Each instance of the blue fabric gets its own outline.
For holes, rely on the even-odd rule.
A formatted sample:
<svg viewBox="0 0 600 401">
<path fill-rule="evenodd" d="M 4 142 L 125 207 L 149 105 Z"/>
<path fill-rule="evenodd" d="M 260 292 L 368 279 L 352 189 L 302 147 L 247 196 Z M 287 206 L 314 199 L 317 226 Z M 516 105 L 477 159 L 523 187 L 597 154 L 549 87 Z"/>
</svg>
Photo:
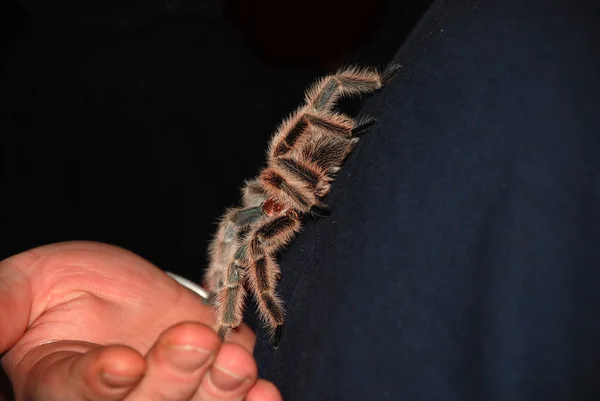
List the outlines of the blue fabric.
<svg viewBox="0 0 600 401">
<path fill-rule="evenodd" d="M 356 400 L 504 400 L 597 400 L 600 396 L 600 248 L 600 142 L 599 17 L 597 1 L 437 1 L 395 58 L 404 67 L 393 84 L 368 100 L 363 112 L 378 117 L 378 125 L 361 141 L 342 170 L 329 198 L 334 213 L 324 221 L 310 222 L 281 259 L 283 277 L 279 288 L 288 309 L 287 325 L 278 350 L 271 349 L 261 331 L 257 351 L 261 374 L 281 387 L 285 401 Z"/>
</svg>

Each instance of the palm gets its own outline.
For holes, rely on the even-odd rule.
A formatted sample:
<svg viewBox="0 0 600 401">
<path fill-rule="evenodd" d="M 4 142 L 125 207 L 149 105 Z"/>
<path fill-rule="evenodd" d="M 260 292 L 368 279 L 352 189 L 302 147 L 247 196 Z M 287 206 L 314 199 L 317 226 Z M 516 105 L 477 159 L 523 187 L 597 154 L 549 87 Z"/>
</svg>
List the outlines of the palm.
<svg viewBox="0 0 600 401">
<path fill-rule="evenodd" d="M 105 257 L 98 265 L 91 263 L 84 266 L 69 263 L 78 257 L 77 250 L 64 253 L 57 253 L 52 260 L 44 260 L 36 280 L 30 283 L 35 287 L 33 293 L 45 299 L 45 308 L 32 312 L 29 328 L 10 353 L 18 359 L 34 346 L 52 340 L 80 341 L 95 344 L 123 343 L 130 346 L 143 354 L 148 350 L 159 334 L 177 322 L 186 321 L 196 321 L 206 324 L 212 324 L 212 311 L 199 297 L 174 282 L 158 269 L 148 267 L 148 263 L 134 255 L 128 255 L 128 259 L 124 259 L 121 254 L 111 263 L 106 263 Z"/>
</svg>

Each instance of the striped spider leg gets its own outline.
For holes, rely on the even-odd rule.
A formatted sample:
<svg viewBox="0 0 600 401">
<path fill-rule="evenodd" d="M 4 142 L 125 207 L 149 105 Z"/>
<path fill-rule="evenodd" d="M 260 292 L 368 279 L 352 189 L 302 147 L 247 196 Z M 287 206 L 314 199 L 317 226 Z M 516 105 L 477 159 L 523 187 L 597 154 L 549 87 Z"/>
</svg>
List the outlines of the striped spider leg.
<svg viewBox="0 0 600 401">
<path fill-rule="evenodd" d="M 240 246 L 240 240 L 243 235 L 243 231 L 263 217 L 261 206 L 267 200 L 267 196 L 262 189 L 256 180 L 246 181 L 242 191 L 242 206 L 228 209 L 221 218 L 216 232 L 208 248 L 209 258 L 209 265 L 207 270 L 204 275 L 204 284 L 213 296 L 218 291 L 222 284 L 222 278 L 227 266 L 233 259 Z"/>
</svg>

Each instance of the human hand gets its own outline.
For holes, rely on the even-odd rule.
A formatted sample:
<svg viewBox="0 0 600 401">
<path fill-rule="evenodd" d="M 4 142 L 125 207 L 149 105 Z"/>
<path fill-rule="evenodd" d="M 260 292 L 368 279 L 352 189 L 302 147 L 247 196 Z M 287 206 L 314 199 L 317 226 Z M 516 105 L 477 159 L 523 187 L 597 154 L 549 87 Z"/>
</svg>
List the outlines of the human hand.
<svg viewBox="0 0 600 401">
<path fill-rule="evenodd" d="M 203 303 L 201 298 L 171 279 L 163 272 L 138 256 L 117 247 L 91 242 L 68 242 L 40 247 L 12 257 L 0 262 L 0 350 L 2 366 L 12 383 L 16 400 L 49 401 L 53 400 L 70 401 L 88 400 L 125 401 L 210 401 L 215 400 L 280 401 L 281 396 L 273 384 L 257 378 L 257 369 L 252 354 L 256 336 L 244 325 L 224 344 L 212 329 L 213 317 L 211 308 Z"/>
</svg>

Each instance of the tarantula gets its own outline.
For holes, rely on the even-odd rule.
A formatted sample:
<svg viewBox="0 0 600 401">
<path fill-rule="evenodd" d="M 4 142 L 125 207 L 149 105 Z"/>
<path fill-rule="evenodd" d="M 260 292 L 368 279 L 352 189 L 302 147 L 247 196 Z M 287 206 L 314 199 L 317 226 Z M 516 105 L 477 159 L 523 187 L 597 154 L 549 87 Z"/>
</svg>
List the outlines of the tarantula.
<svg viewBox="0 0 600 401">
<path fill-rule="evenodd" d="M 344 161 L 359 139 L 358 135 L 370 129 L 376 120 L 370 117 L 352 118 L 333 109 L 340 97 L 371 93 L 379 89 L 391 79 L 399 69 L 399 65 L 391 65 L 381 72 L 372 69 L 346 68 L 318 80 L 305 92 L 305 102 L 280 125 L 270 141 L 267 154 L 267 165 L 256 178 L 246 182 L 242 190 L 242 205 L 227 210 L 209 247 L 210 263 L 205 276 L 205 284 L 211 293 L 216 312 L 216 330 L 223 339 L 242 322 L 245 300 L 248 290 L 256 300 L 260 317 L 269 330 L 271 344 L 276 347 L 281 337 L 285 314 L 283 305 L 275 290 L 281 275 L 276 258 L 278 252 L 289 243 L 300 230 L 303 215 L 326 216 L 330 210 L 322 201 L 329 192 L 331 184 Z"/>
</svg>

